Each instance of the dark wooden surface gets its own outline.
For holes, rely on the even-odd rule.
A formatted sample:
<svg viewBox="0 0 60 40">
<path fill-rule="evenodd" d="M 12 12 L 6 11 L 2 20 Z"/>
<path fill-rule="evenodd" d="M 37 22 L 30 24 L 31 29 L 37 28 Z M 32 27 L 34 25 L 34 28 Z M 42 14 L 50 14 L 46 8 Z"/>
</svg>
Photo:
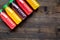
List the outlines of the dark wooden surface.
<svg viewBox="0 0 60 40">
<path fill-rule="evenodd" d="M 19 26 L 16 27 L 16 29 L 12 31 L 9 30 L 9 29 L 3 21 L 0 21 L 0 40 L 60 40 L 60 4 L 59 4 L 60 3 L 59 0 L 37 0 L 41 6 L 38 8 L 39 9 L 33 12 L 31 16 L 30 16 L 24 21 L 21 24 L 19 24 Z M 46 7 L 47 6 L 47 11 L 46 12 L 44 11 L 44 7 Z M 0 3 L 2 3 L 0 4 L 0 9 L 2 6 L 1 4 L 4 4 L 0 1 Z M 3 2 L 7 2 L 7 1 L 3 1 Z M 58 2 L 59 2 L 59 3 Z"/>
</svg>

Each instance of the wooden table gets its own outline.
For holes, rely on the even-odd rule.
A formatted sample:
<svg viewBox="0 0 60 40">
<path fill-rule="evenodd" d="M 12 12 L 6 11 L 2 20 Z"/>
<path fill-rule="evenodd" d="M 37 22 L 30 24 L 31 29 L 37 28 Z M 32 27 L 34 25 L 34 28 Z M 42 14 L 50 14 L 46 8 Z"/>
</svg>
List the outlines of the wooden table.
<svg viewBox="0 0 60 40">
<path fill-rule="evenodd" d="M 38 4 L 41 4 L 41 6 L 29 16 L 29 17 L 16 27 L 16 29 L 12 31 L 10 31 L 6 24 L 2 21 L 0 21 L 0 40 L 60 40 L 60 32 L 57 30 L 60 28 L 60 8 L 59 10 L 60 6 L 57 5 L 57 1 L 55 0 L 36 0 L 40 3 Z M 44 11 L 45 7 L 48 7 L 46 8 L 47 10 L 48 11 Z M 2 6 L 3 5 L 0 5 L 0 9 Z M 0 3 L 2 3 L 1 0 Z M 7 2 L 6 0 L 5 2 Z M 59 11 L 57 11 L 58 9 Z M 4 0 L 3 1 L 4 3 Z"/>
</svg>

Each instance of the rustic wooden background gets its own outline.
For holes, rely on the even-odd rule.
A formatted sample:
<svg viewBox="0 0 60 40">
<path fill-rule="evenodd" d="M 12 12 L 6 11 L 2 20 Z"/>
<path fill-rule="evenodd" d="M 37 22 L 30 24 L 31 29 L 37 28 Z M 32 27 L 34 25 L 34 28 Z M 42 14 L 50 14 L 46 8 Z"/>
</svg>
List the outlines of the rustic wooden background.
<svg viewBox="0 0 60 40">
<path fill-rule="evenodd" d="M 31 16 L 30 16 L 18 26 L 17 26 L 15 30 L 11 31 L 9 29 L 6 25 L 1 19 L 0 24 L 0 40 L 60 40 L 60 0 L 37 0 L 41 6 L 35 11 L 33 12 Z M 0 9 L 1 9 L 3 4 L 7 2 L 9 0 L 0 0 Z"/>
</svg>

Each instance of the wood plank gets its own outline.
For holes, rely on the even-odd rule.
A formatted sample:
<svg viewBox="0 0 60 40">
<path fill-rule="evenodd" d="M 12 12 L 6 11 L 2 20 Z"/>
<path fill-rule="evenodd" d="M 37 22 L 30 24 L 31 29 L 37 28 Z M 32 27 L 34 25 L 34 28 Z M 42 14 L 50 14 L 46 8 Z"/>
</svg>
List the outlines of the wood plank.
<svg viewBox="0 0 60 40">
<path fill-rule="evenodd" d="M 60 40 L 59 38 L 60 38 L 59 34 L 60 35 L 59 31 L 58 33 L 57 31 L 58 34 L 56 36 L 56 31 L 57 29 L 55 28 L 60 27 L 60 13 L 56 13 L 59 12 L 60 12 L 59 8 L 60 8 L 60 7 L 58 7 L 57 8 L 57 4 L 56 0 L 36 0 L 40 3 L 38 4 L 42 4 L 41 5 L 37 10 L 32 13 L 33 14 L 29 16 L 29 17 L 16 27 L 16 29 L 12 31 L 10 31 L 6 24 L 2 21 L 0 23 L 0 40 L 57 40 L 55 39 Z M 47 6 L 47 13 L 49 14 L 46 14 L 45 10 L 44 12 L 44 7 Z M 1 8 L 3 3 L 0 5 L 0 9 Z M 6 1 L 4 3 L 8 1 L 6 0 Z M 0 2 L 1 4 L 1 0 Z"/>
</svg>

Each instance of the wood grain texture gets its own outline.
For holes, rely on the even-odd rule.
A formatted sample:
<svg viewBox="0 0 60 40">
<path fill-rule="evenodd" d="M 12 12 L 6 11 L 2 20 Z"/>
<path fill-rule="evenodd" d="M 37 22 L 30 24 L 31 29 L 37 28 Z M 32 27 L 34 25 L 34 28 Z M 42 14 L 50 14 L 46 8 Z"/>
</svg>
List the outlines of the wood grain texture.
<svg viewBox="0 0 60 40">
<path fill-rule="evenodd" d="M 42 5 L 35 11 L 25 20 L 14 29 L 16 30 L 10 31 L 6 24 L 2 21 L 0 23 L 0 40 L 60 40 L 60 32 L 58 32 L 58 30 L 60 27 L 60 8 L 59 10 L 60 6 L 57 6 L 58 2 L 57 4 L 56 0 L 37 0 L 39 3 L 40 4 Z M 48 9 L 47 8 L 47 12 L 44 11 L 44 8 L 46 5 Z M 6 2 L 7 2 L 7 1 L 6 0 Z M 1 3 L 1 2 L 0 1 L 0 3 Z M 0 6 L 0 8 L 1 8 L 1 7 Z M 47 14 L 46 15 L 46 13 L 47 13 Z"/>
</svg>

